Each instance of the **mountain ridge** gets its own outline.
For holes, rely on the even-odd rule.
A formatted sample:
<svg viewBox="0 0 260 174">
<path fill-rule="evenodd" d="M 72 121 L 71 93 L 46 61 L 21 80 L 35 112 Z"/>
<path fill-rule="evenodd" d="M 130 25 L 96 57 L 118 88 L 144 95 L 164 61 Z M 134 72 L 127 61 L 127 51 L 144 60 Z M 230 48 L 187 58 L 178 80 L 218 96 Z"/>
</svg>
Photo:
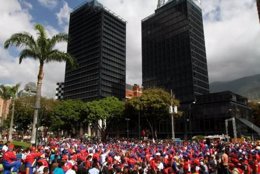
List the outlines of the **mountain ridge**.
<svg viewBox="0 0 260 174">
<path fill-rule="evenodd" d="M 227 91 L 228 90 L 243 96 L 249 98 L 247 99 L 253 100 L 260 99 L 260 74 L 255 74 L 255 75 L 243 77 L 234 80 L 228 81 L 218 81 L 210 83 L 210 91 L 211 93 L 223 91 Z"/>
</svg>

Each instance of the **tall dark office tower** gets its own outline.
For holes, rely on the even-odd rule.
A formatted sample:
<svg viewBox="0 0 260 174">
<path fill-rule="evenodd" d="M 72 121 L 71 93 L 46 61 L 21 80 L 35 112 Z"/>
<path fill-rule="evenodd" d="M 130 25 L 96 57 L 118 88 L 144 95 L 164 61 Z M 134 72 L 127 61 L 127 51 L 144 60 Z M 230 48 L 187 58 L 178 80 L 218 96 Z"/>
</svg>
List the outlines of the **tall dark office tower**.
<svg viewBox="0 0 260 174">
<path fill-rule="evenodd" d="M 126 46 L 126 22 L 121 18 L 106 8 L 96 0 L 84 4 L 72 12 L 70 16 L 69 33 L 68 52 L 76 58 L 78 66 L 75 70 L 71 70 L 67 65 L 66 67 L 64 93 L 64 99 L 80 99 L 84 101 L 87 101 L 109 96 L 115 96 L 122 100 L 125 96 L 125 90 Z"/>
<path fill-rule="evenodd" d="M 207 94 L 209 91 L 208 76 L 206 55 L 205 46 L 202 13 L 201 8 L 191 0 L 169 0 L 167 3 L 155 10 L 154 14 L 142 20 L 142 62 L 143 84 L 144 88 L 153 87 L 162 87 L 168 90 L 172 89 L 178 99 L 183 103 L 191 102 L 195 100 L 195 95 Z"/>
<path fill-rule="evenodd" d="M 259 21 L 260 23 L 260 0 L 256 0 L 258 13 Z"/>
</svg>

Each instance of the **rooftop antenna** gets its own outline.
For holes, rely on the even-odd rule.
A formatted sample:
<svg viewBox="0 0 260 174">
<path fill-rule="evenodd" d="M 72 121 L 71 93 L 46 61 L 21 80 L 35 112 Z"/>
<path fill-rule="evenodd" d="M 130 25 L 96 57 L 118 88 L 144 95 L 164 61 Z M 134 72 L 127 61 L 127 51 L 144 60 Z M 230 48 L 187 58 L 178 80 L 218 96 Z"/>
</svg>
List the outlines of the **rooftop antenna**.
<svg viewBox="0 0 260 174">
<path fill-rule="evenodd" d="M 165 0 L 158 0 L 158 3 L 157 8 L 158 8 L 162 7 L 165 3 Z"/>
</svg>

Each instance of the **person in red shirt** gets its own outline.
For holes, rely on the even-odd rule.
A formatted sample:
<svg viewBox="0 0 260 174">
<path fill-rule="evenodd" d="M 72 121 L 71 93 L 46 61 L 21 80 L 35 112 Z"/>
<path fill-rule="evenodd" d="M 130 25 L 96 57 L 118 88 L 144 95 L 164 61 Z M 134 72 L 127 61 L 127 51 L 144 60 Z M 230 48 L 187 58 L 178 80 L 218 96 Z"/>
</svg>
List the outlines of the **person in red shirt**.
<svg viewBox="0 0 260 174">
<path fill-rule="evenodd" d="M 35 166 L 36 168 L 36 163 L 37 157 L 38 159 L 41 155 L 41 153 L 37 152 L 35 147 L 33 145 L 30 149 L 30 153 L 26 156 L 25 162 L 26 170 L 26 174 L 33 174 L 34 170 Z"/>
<path fill-rule="evenodd" d="M 92 156 L 90 154 L 86 159 L 85 163 L 85 167 L 88 171 L 91 167 L 92 165 L 91 158 L 92 160 Z"/>
<path fill-rule="evenodd" d="M 4 153 L 3 158 L 3 165 L 4 169 L 3 174 L 11 174 L 11 172 L 18 172 L 19 168 L 21 165 L 21 161 L 19 160 L 17 160 L 15 152 L 13 151 L 14 145 L 10 144 L 7 151 Z"/>
<path fill-rule="evenodd" d="M 163 168 L 163 164 L 161 160 L 161 155 L 158 151 L 155 155 L 155 158 L 150 161 L 150 165 L 153 171 L 157 172 L 161 172 Z"/>
</svg>

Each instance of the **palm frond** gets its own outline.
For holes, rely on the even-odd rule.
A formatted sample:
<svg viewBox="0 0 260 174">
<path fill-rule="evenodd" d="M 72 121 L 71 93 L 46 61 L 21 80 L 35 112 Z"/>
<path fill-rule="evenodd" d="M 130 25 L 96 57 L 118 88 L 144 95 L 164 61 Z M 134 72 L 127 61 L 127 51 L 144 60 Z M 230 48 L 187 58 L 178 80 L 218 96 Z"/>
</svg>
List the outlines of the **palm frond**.
<svg viewBox="0 0 260 174">
<path fill-rule="evenodd" d="M 0 94 L 1 98 L 5 100 L 9 100 L 10 99 L 12 95 L 11 94 L 11 87 L 10 86 L 2 85 L 0 87 Z"/>
<path fill-rule="evenodd" d="M 18 84 L 15 85 L 10 88 L 10 93 L 11 97 L 15 98 L 17 93 L 20 86 L 19 82 Z"/>
<path fill-rule="evenodd" d="M 48 40 L 47 35 L 45 28 L 40 24 L 36 24 L 35 27 L 35 28 L 38 32 L 37 45 L 40 49 L 40 51 L 42 55 L 42 57 L 45 57 L 48 51 L 47 47 L 48 43 L 49 38 Z"/>
<path fill-rule="evenodd" d="M 4 46 L 4 48 L 8 48 L 11 45 L 13 45 L 17 47 L 23 46 L 31 48 L 35 48 L 36 47 L 36 43 L 33 37 L 33 36 L 26 32 L 22 33 L 16 33 L 12 35 L 9 39 L 5 41 Z"/>
<path fill-rule="evenodd" d="M 37 34 L 38 34 L 40 38 L 45 39 L 47 38 L 47 34 L 45 29 L 41 24 L 37 24 L 34 26 L 35 28 L 38 32 Z"/>
<path fill-rule="evenodd" d="M 69 54 L 58 50 L 56 49 L 54 50 L 52 50 L 48 55 L 46 61 L 46 63 L 54 61 L 62 62 L 64 61 L 68 63 L 71 67 L 75 67 L 76 65 L 75 59 Z"/>
<path fill-rule="evenodd" d="M 57 43 L 62 42 L 67 42 L 68 40 L 68 35 L 64 33 L 59 33 L 61 34 L 58 34 L 49 39 L 48 40 L 47 48 L 48 52 L 52 51 Z"/>
<path fill-rule="evenodd" d="M 55 35 L 51 38 L 50 42 L 56 44 L 56 43 L 65 41 L 66 43 L 68 40 L 68 34 L 64 33 L 60 33 L 60 34 Z"/>
<path fill-rule="evenodd" d="M 20 54 L 19 60 L 19 64 L 21 64 L 22 60 L 25 58 L 30 57 L 36 60 L 36 59 L 40 59 L 40 56 L 38 55 L 37 54 L 34 50 L 28 49 L 23 49 Z"/>
</svg>

